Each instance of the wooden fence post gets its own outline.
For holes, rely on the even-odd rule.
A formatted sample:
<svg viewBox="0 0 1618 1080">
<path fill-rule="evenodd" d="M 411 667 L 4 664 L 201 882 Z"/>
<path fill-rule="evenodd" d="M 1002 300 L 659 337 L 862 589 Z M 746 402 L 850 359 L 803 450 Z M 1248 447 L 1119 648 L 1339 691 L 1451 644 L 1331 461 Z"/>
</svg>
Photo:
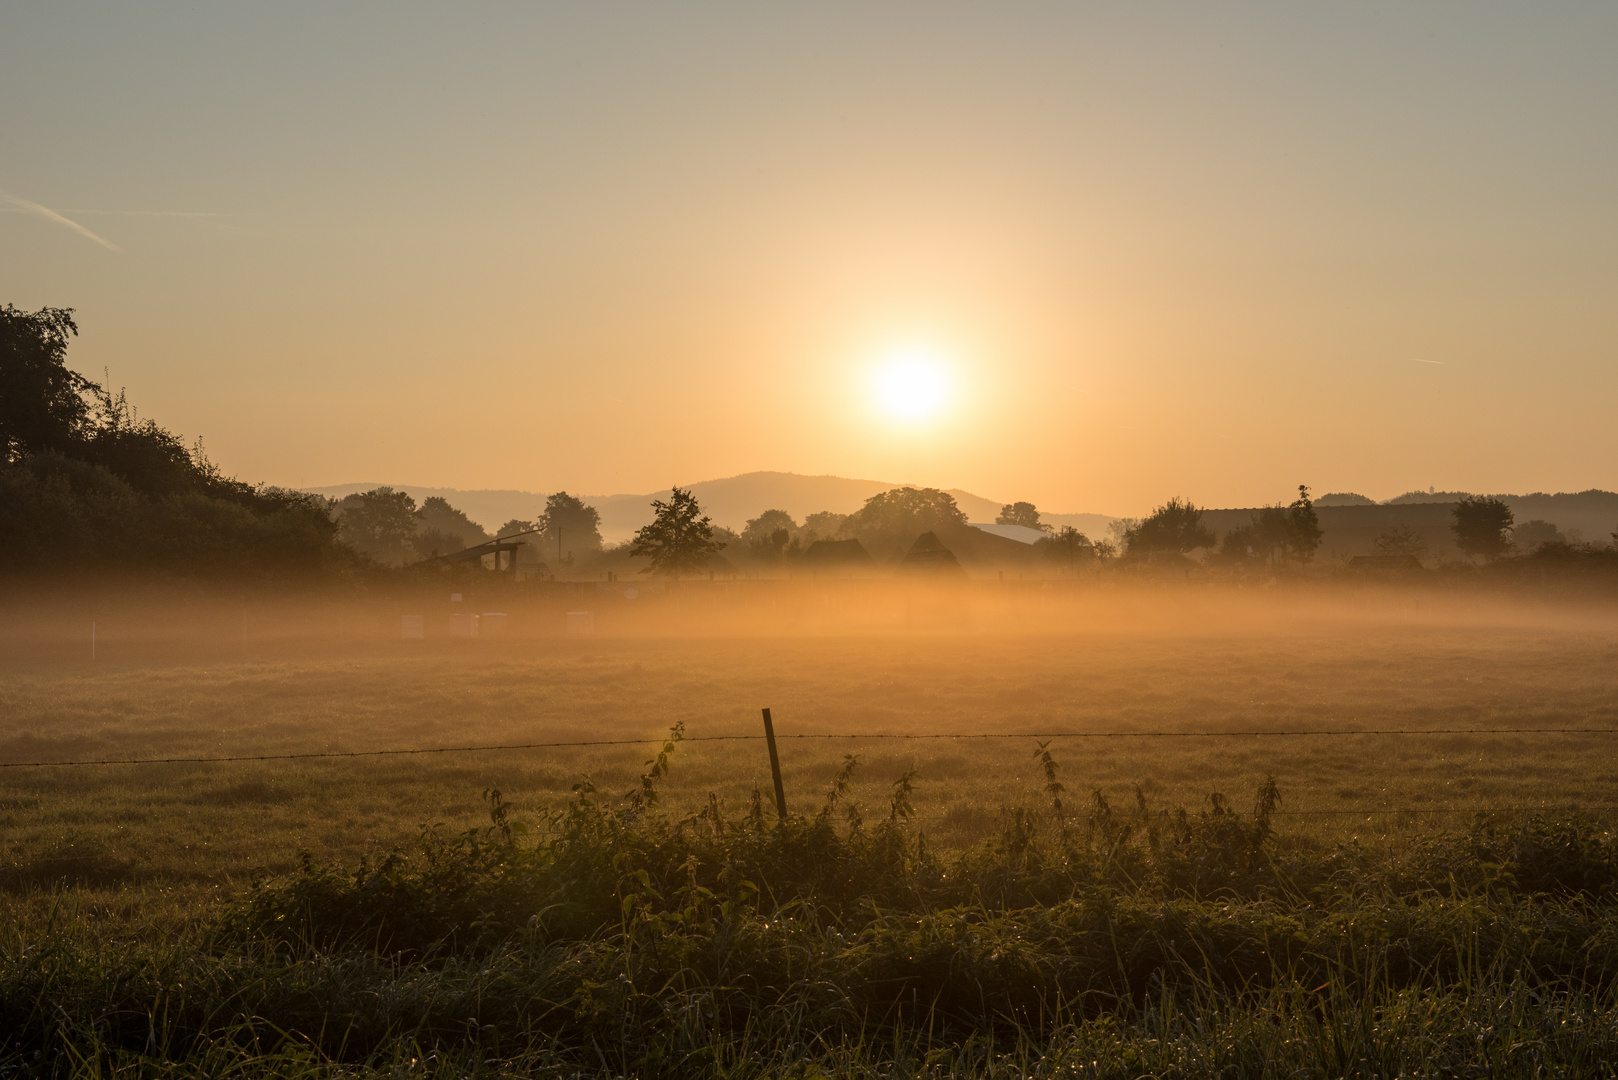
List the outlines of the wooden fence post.
<svg viewBox="0 0 1618 1080">
<path fill-rule="evenodd" d="M 763 708 L 762 714 L 773 782 L 776 805 L 780 821 L 785 822 L 787 818 L 787 813 L 783 782 L 770 708 Z"/>
</svg>

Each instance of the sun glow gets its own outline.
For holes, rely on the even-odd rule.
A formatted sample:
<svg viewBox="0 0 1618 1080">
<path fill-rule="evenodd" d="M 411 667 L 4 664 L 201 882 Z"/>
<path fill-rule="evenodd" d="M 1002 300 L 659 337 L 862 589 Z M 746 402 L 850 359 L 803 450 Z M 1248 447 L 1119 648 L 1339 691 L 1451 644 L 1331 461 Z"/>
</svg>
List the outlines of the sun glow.
<svg viewBox="0 0 1618 1080">
<path fill-rule="evenodd" d="M 880 359 L 872 380 L 874 402 L 879 411 L 891 419 L 910 424 L 925 422 L 939 416 L 949 405 L 953 389 L 949 371 L 943 359 L 935 350 L 920 346 L 907 346 L 888 350 Z"/>
</svg>

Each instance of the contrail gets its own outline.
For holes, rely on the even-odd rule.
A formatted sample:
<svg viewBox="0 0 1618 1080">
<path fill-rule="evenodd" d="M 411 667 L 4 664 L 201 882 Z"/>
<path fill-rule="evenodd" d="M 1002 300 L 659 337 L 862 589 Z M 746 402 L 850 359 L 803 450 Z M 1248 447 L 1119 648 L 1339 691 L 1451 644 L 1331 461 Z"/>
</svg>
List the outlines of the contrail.
<svg viewBox="0 0 1618 1080">
<path fill-rule="evenodd" d="M 120 253 L 122 249 L 99 236 L 81 225 L 44 206 L 0 190 L 0 200 L 65 226 L 112 251 Z"/>
<path fill-rule="evenodd" d="M 216 218 L 228 215 L 217 212 L 205 212 L 162 210 L 116 210 L 73 208 L 65 208 L 60 212 L 84 215 L 148 216 L 163 217 L 204 218 Z"/>
<path fill-rule="evenodd" d="M 1447 362 L 1415 358 L 1415 362 L 1418 362 L 1428 364 L 1443 365 Z"/>
</svg>

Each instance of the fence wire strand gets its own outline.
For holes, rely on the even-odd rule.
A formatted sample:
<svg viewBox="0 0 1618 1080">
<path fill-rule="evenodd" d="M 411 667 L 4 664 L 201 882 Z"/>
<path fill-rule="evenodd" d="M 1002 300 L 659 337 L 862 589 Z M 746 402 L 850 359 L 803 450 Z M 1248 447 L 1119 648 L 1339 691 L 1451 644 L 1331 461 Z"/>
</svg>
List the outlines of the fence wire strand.
<svg viewBox="0 0 1618 1080">
<path fill-rule="evenodd" d="M 1503 735 L 1618 735 L 1618 728 L 1540 728 L 1335 729 L 1265 730 L 968 733 L 775 733 L 775 740 L 854 740 L 941 741 L 992 740 L 1269 738 L 1377 736 Z M 0 769 L 131 765 L 229 763 L 354 758 L 651 745 L 665 741 L 666 735 L 639 738 L 345 751 L 314 751 L 272 754 L 86 759 L 47 761 L 0 762 Z M 728 735 L 684 736 L 678 741 L 687 743 L 765 741 L 765 734 L 732 734 Z"/>
</svg>

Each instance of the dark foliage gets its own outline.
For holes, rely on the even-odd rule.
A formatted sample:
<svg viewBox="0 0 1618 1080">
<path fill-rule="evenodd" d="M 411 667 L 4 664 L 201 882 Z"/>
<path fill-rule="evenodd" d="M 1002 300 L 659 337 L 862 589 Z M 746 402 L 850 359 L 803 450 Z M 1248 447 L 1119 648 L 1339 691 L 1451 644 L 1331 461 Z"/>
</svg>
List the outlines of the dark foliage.
<svg viewBox="0 0 1618 1080">
<path fill-rule="evenodd" d="M 300 1046 L 331 1062 L 382 1063 L 400 1042 L 476 1063 L 543 1051 L 554 1072 L 624 1075 L 730 1075 L 719 1062 L 757 1054 L 774 1061 L 821 1060 L 837 1046 L 860 1046 L 870 1067 L 989 1039 L 1047 1054 L 1084 1031 L 1134 1032 L 1115 1047 L 1140 1056 L 1165 1035 L 1150 1019 L 1175 1015 L 1199 1032 L 1231 1015 L 1282 1019 L 1277 1046 L 1311 1045 L 1324 1062 L 1305 1075 L 1345 1075 L 1329 1064 L 1354 1036 L 1354 1017 L 1418 1005 L 1424 1031 L 1461 1001 L 1517 1009 L 1512 1047 L 1538 1016 L 1554 1032 L 1607 1001 L 1618 962 L 1618 849 L 1609 833 L 1577 818 L 1479 821 L 1473 828 L 1388 854 L 1291 842 L 1274 829 L 1282 794 L 1271 780 L 1244 814 L 1216 794 L 1199 810 L 1115 809 L 1097 792 L 1082 810 L 1071 805 L 1048 746 L 1035 751 L 1050 809 L 1003 808 L 997 837 L 961 854 L 939 854 L 911 824 L 915 773 L 897 778 L 883 808 L 850 803 L 851 755 L 816 814 L 776 824 L 758 797 L 738 816 L 715 801 L 684 817 L 661 812 L 658 789 L 681 735 L 677 727 L 636 786 L 614 805 L 581 781 L 574 799 L 530 840 L 497 790 L 486 792 L 490 824 L 454 837 L 427 828 L 418 847 L 348 871 L 307 861 L 301 874 L 252 886 L 207 937 L 146 960 L 120 949 L 77 955 L 62 943 L 8 952 L 0 966 L 0 1061 L 21 1062 L 53 1045 L 93 1046 L 110 1061 L 199 1062 L 223 1044 L 276 1053 Z M 1540 1060 L 1573 1061 L 1587 1042 L 1550 1042 Z M 1577 1028 L 1603 1053 L 1618 1035 Z"/>
<path fill-rule="evenodd" d="M 1216 540 L 1211 531 L 1201 524 L 1202 510 L 1188 500 L 1172 498 L 1148 517 L 1128 530 L 1125 535 L 1125 555 L 1134 558 L 1155 555 L 1174 555 L 1186 553 L 1200 547 L 1212 547 Z"/>
<path fill-rule="evenodd" d="M 1039 511 L 1033 503 L 1022 501 L 1004 505 L 996 518 L 996 523 L 1017 525 L 1046 532 L 1054 531 L 1053 527 L 1041 521 Z"/>
<path fill-rule="evenodd" d="M 1514 547 L 1510 534 L 1514 519 L 1512 510 L 1499 498 L 1469 496 L 1460 500 L 1454 507 L 1452 529 L 1458 546 L 1464 553 L 1490 560 L 1506 555 Z"/>
<path fill-rule="evenodd" d="M 7 574 L 32 576 L 43 570 L 157 570 L 254 579 L 327 570 L 348 564 L 350 553 L 336 543 L 336 531 L 321 500 L 283 489 L 255 487 L 221 474 L 198 445 L 188 448 L 180 438 L 149 419 L 141 419 L 121 391 L 116 395 L 64 366 L 68 336 L 76 331 L 70 310 L 46 309 L 31 315 L 8 306 L 0 311 L 0 553 Z"/>
<path fill-rule="evenodd" d="M 1082 564 L 1093 563 L 1098 557 L 1097 547 L 1085 534 L 1070 526 L 1063 526 L 1052 535 L 1038 541 L 1034 545 L 1043 557 L 1061 566 L 1069 567 Z"/>
<path fill-rule="evenodd" d="M 901 556 L 921 533 L 966 523 L 966 516 L 956 504 L 954 497 L 942 490 L 931 488 L 901 487 L 882 492 L 867 499 L 862 508 L 842 521 L 841 532 L 858 539 L 878 558 L 886 558 L 891 551 Z"/>
<path fill-rule="evenodd" d="M 648 557 L 649 565 L 642 571 L 676 578 L 706 569 L 712 557 L 725 545 L 715 539 L 715 529 L 690 492 L 674 487 L 668 501 L 656 500 L 652 503 L 655 514 L 654 522 L 637 530 L 629 554 Z"/>
<path fill-rule="evenodd" d="M 71 309 L 44 308 L 32 314 L 8 304 L 0 307 L 0 462 L 10 463 L 29 453 L 68 450 L 80 442 L 90 419 L 89 394 L 96 384 L 64 366 L 69 337 L 78 333 Z"/>
</svg>

